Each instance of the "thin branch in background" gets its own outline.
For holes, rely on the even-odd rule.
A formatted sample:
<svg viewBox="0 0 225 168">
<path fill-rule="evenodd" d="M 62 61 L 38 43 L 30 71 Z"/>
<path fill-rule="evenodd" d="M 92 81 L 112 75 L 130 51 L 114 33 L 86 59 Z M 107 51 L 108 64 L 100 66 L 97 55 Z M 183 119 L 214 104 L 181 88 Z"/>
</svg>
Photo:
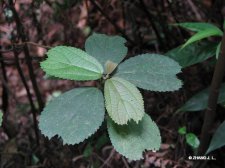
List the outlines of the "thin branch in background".
<svg viewBox="0 0 225 168">
<path fill-rule="evenodd" d="M 125 5 L 124 1 L 119 2 L 121 3 L 122 14 L 123 22 L 124 31 L 126 34 L 126 16 Z"/>
<path fill-rule="evenodd" d="M 106 161 L 104 159 L 100 157 L 97 153 L 93 153 L 92 155 L 94 156 L 102 162 L 104 163 Z M 106 166 L 110 168 L 112 168 L 112 166 L 111 165 L 107 163 L 107 165 Z"/>
<path fill-rule="evenodd" d="M 176 23 L 180 23 L 176 15 L 174 10 L 173 9 L 172 5 L 172 1 L 168 0 L 166 0 L 167 3 L 171 14 Z"/>
<path fill-rule="evenodd" d="M 11 62 L 14 63 L 15 61 L 15 59 L 13 58 L 4 57 L 0 57 L 0 61 L 4 61 L 5 64 L 7 64 L 7 62 Z M 44 60 L 44 57 L 34 56 L 31 57 L 32 61 L 36 61 L 39 62 Z M 27 59 L 23 57 L 21 57 L 17 58 L 21 61 L 25 61 Z"/>
<path fill-rule="evenodd" d="M 121 29 L 117 24 L 113 22 L 110 18 L 101 8 L 94 0 L 90 0 L 90 1 L 92 4 L 104 17 L 113 25 L 117 32 L 118 32 L 129 42 L 134 45 L 135 43 L 133 40 L 128 37 L 124 31 L 124 30 Z"/>
<path fill-rule="evenodd" d="M 26 44 L 31 45 L 43 48 L 48 49 L 52 48 L 49 46 L 47 46 L 33 42 L 27 41 L 26 41 L 22 43 L 15 43 L 12 45 L 19 45 L 17 46 L 24 45 L 28 45 Z"/>
<path fill-rule="evenodd" d="M 13 49 L 10 49 L 6 50 L 0 50 L 0 54 L 6 53 L 13 52 Z M 0 58 L 1 60 L 1 56 Z"/>
<path fill-rule="evenodd" d="M 39 138 L 38 127 L 36 115 L 37 111 L 34 104 L 31 93 L 30 92 L 29 87 L 27 83 L 26 79 L 23 73 L 23 71 L 21 67 L 19 62 L 19 58 L 18 54 L 16 50 L 14 50 L 14 54 L 16 66 L 21 79 L 24 86 L 26 90 L 28 99 L 31 107 L 32 117 L 33 115 L 34 129 L 36 138 L 36 142 L 38 146 L 39 144 Z"/>
<path fill-rule="evenodd" d="M 12 127 L 10 123 L 9 121 L 8 123 L 8 108 L 7 110 L 2 112 L 4 112 L 3 118 L 2 127 L 4 131 L 7 135 L 9 138 L 10 139 L 14 137 L 15 137 L 16 133 L 16 130 L 14 129 L 12 129 Z M 6 80 L 5 80 L 1 74 L 0 72 L 0 80 L 2 84 L 2 86 L 6 88 L 8 96 L 8 100 L 9 98 L 10 102 L 15 102 L 13 103 L 18 104 L 18 101 L 16 97 L 14 92 L 11 91 Z M 5 62 L 3 62 L 5 67 L 6 67 L 6 66 Z"/>
<path fill-rule="evenodd" d="M 35 1 L 34 0 L 31 2 L 32 14 L 32 19 L 35 27 L 36 27 L 38 35 L 38 42 L 42 37 L 42 29 L 40 23 L 38 21 L 35 11 Z"/>
<path fill-rule="evenodd" d="M 223 78 L 225 70 L 225 32 L 223 35 L 221 47 L 221 53 L 217 61 L 215 68 L 211 85 L 210 90 L 208 102 L 208 106 L 205 112 L 204 117 L 204 122 L 202 127 L 201 134 L 200 145 L 198 151 L 198 155 L 204 155 L 209 145 L 211 136 L 210 131 L 213 125 L 214 120 L 216 115 L 216 110 L 218 97 L 219 95 L 219 91 Z"/>
<path fill-rule="evenodd" d="M 113 157 L 115 153 L 115 151 L 116 150 L 112 149 L 109 155 L 109 156 L 105 161 L 100 167 L 101 168 L 102 168 L 106 165 L 109 164 L 110 161 Z"/>
<path fill-rule="evenodd" d="M 44 0 L 45 3 L 50 7 L 52 7 L 52 3 L 48 0 Z"/>
<path fill-rule="evenodd" d="M 194 13 L 197 19 L 197 20 L 202 21 L 203 20 L 201 14 L 198 12 L 200 11 L 193 2 L 192 0 L 187 0 L 187 2 L 190 6 L 190 7 Z"/>
<path fill-rule="evenodd" d="M 29 71 L 29 75 L 34 89 L 35 95 L 36 95 L 39 107 L 39 111 L 43 111 L 42 110 L 44 107 L 44 103 L 41 96 L 39 89 L 37 85 L 36 78 L 36 76 L 34 72 L 32 63 L 30 55 L 27 44 L 26 43 L 23 47 L 23 50 L 25 55 L 26 61 Z M 27 37 L 25 33 L 24 28 L 19 17 L 17 12 L 14 6 L 13 0 L 9 0 L 9 7 L 12 11 L 14 19 L 16 23 L 17 31 L 19 37 L 21 38 L 22 42 L 26 42 L 27 41 Z"/>
<path fill-rule="evenodd" d="M 154 20 L 157 20 L 159 24 L 161 31 L 162 35 L 163 33 L 162 37 L 164 37 L 164 40 L 166 44 L 164 49 L 166 49 L 166 51 L 169 47 L 170 48 L 174 46 L 174 40 L 176 44 L 177 43 L 176 41 L 177 37 L 172 35 L 171 37 L 171 32 L 168 27 L 167 19 L 166 17 L 162 15 L 164 13 L 165 9 L 164 4 L 164 0 L 163 2 L 161 1 L 159 2 L 158 0 L 158 3 L 156 3 L 156 7 L 155 5 L 156 11 L 156 19 Z M 159 3 L 161 4 L 157 5 Z"/>
<path fill-rule="evenodd" d="M 122 156 L 122 160 L 124 164 L 125 168 L 130 168 L 128 164 L 126 159 L 123 157 Z"/>
<path fill-rule="evenodd" d="M 84 2 L 87 13 L 87 21 L 89 24 L 89 7 L 88 0 L 85 0 Z"/>
<path fill-rule="evenodd" d="M 8 94 L 8 90 L 7 88 L 3 83 L 2 86 L 2 109 L 5 114 L 8 108 L 8 103 L 9 105 L 8 100 L 8 96 L 9 98 Z M 6 83 L 6 85 L 8 80 L 7 79 L 6 68 L 3 60 L 0 60 L 2 72 L 2 78 Z M 0 58 L 3 58 L 2 54 L 0 52 Z"/>
<path fill-rule="evenodd" d="M 162 37 L 161 37 L 157 27 L 153 19 L 153 15 L 149 12 L 143 0 L 139 0 L 140 4 L 140 6 L 139 6 L 142 11 L 143 9 L 143 11 L 146 15 L 152 26 L 153 30 L 154 31 L 157 38 L 157 40 L 159 44 L 160 45 L 164 48 L 165 45 L 164 44 Z"/>
<path fill-rule="evenodd" d="M 6 53 L 13 52 L 15 49 L 18 50 L 20 50 L 24 48 L 22 47 L 26 44 L 29 45 L 33 45 L 34 46 L 43 48 L 47 49 L 51 49 L 52 47 L 40 44 L 34 42 L 26 41 L 27 42 L 19 43 L 14 43 L 12 44 L 10 49 L 4 50 L 0 50 L 0 53 Z M 17 47 L 15 48 L 14 49 L 14 50 L 12 49 L 14 45 L 15 46 Z"/>
<path fill-rule="evenodd" d="M 176 23 L 180 23 L 180 22 L 176 15 L 175 11 L 174 11 L 172 6 L 172 2 L 170 2 L 170 0 L 165 1 L 167 2 L 170 12 L 173 18 Z M 177 30 L 182 39 L 181 38 L 180 42 L 183 43 L 183 39 L 185 39 L 185 36 L 183 32 L 179 26 L 175 28 L 177 29 Z"/>
</svg>

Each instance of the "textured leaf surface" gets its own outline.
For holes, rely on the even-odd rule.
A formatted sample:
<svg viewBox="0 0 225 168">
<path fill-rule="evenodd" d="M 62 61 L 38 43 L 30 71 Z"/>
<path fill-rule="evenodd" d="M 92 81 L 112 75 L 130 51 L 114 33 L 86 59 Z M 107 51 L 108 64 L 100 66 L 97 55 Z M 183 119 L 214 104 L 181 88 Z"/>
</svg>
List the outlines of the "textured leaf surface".
<svg viewBox="0 0 225 168">
<path fill-rule="evenodd" d="M 126 48 L 124 44 L 126 41 L 125 39 L 119 36 L 106 36 L 108 35 L 94 33 L 93 35 L 92 35 L 86 40 L 85 45 L 85 49 L 87 53 L 94 57 L 104 66 L 107 60 L 108 61 L 109 60 L 117 64 L 121 62 L 126 55 L 127 53 L 127 46 Z"/>
<path fill-rule="evenodd" d="M 202 43 L 194 43 L 189 45 L 184 48 L 178 47 L 174 49 L 171 50 L 164 55 L 166 55 L 178 62 L 182 67 L 183 68 L 202 62 L 211 57 L 215 55 L 217 45 L 218 44 L 209 42 L 206 42 Z"/>
<path fill-rule="evenodd" d="M 48 75 L 52 76 L 57 77 L 64 79 L 77 80 L 95 80 L 101 78 L 103 72 L 103 68 L 101 64 L 93 57 L 90 56 L 85 52 L 79 49 L 72 47 L 62 46 L 58 46 L 49 50 L 47 53 L 48 58 L 40 64 L 42 68 Z"/>
<path fill-rule="evenodd" d="M 209 153 L 212 151 L 213 151 L 225 145 L 225 120 L 219 127 L 214 134 L 208 149 L 206 153 L 208 154 Z"/>
<path fill-rule="evenodd" d="M 182 86 L 182 82 L 178 79 L 177 80 L 176 74 L 180 72 L 181 68 L 179 64 L 175 61 L 170 58 L 161 55 L 155 54 L 143 54 L 131 58 L 120 64 L 118 67 L 117 73 L 114 75 L 120 77 L 129 81 L 130 82 L 143 89 L 155 91 L 172 91 L 177 90 Z"/>
<path fill-rule="evenodd" d="M 127 125 L 118 125 L 115 123 L 109 118 L 108 119 L 108 124 L 107 122 L 109 136 L 112 143 L 112 144 L 116 150 L 117 151 L 124 156 L 132 160 L 138 160 L 143 158 L 142 153 L 146 150 L 152 150 L 154 151 L 159 149 L 160 147 L 161 142 L 161 138 L 159 130 L 156 124 L 151 119 L 146 113 L 142 119 L 137 125 L 134 121 L 130 121 Z"/>
<path fill-rule="evenodd" d="M 188 133 L 184 136 L 186 137 L 186 141 L 191 147 L 195 149 L 199 147 L 200 142 L 198 138 L 195 134 L 192 133 Z"/>
<path fill-rule="evenodd" d="M 56 135 L 60 136 L 63 139 L 64 143 L 71 144 L 76 144 L 81 142 L 85 139 L 92 135 L 100 126 L 103 121 L 104 117 L 104 100 L 101 91 L 96 88 L 77 88 L 64 93 L 58 97 L 55 98 L 49 103 L 41 114 L 40 118 L 39 127 L 42 133 L 46 136 L 50 138 Z"/>
<path fill-rule="evenodd" d="M 118 124 L 127 124 L 128 121 L 132 119 L 136 122 L 140 121 L 144 115 L 144 105 L 142 96 L 138 89 L 132 84 L 131 83 L 127 81 L 117 77 L 114 77 L 109 79 L 105 81 L 104 91 L 106 108 L 108 112 L 110 117 Z"/>
<path fill-rule="evenodd" d="M 209 87 L 199 92 L 192 97 L 179 109 L 176 111 L 182 111 L 180 112 L 189 111 L 191 112 L 203 110 L 207 108 L 208 99 L 209 95 Z M 219 93 L 218 104 L 225 102 L 225 83 L 223 83 L 220 88 Z"/>
<path fill-rule="evenodd" d="M 2 111 L 0 109 L 0 127 L 2 125 L 3 115 Z"/>
</svg>

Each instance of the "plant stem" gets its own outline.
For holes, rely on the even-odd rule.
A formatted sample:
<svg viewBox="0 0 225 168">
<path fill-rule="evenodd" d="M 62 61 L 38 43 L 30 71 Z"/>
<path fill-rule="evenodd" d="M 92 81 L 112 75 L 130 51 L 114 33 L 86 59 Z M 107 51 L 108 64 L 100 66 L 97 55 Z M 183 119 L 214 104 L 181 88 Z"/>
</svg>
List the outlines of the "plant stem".
<svg viewBox="0 0 225 168">
<path fill-rule="evenodd" d="M 221 49 L 221 53 L 217 61 L 212 80 L 210 90 L 208 102 L 208 106 L 205 112 L 204 118 L 204 122 L 202 127 L 201 134 L 200 145 L 198 151 L 198 155 L 204 155 L 209 145 L 211 136 L 210 131 L 213 125 L 213 124 L 216 114 L 217 101 L 218 99 L 220 86 L 222 82 L 224 74 L 225 68 L 225 32 L 223 35 Z"/>
<path fill-rule="evenodd" d="M 145 2 L 143 0 L 139 0 L 140 6 L 139 6 L 142 11 L 143 9 L 143 11 L 146 15 L 146 16 L 151 24 L 154 32 L 155 32 L 155 34 L 157 38 L 157 40 L 160 46 L 161 44 L 162 48 L 165 48 L 165 45 L 163 40 L 154 21 L 154 17 L 153 19 L 154 16 L 149 12 L 147 7 L 146 6 Z"/>
<path fill-rule="evenodd" d="M 33 68 L 31 59 L 27 44 L 25 43 L 23 47 L 23 49 L 25 56 L 26 62 L 29 70 L 29 74 L 34 90 L 34 91 L 36 95 L 39 107 L 39 111 L 41 111 L 44 107 L 44 103 L 41 96 L 39 89 L 37 85 L 36 78 Z M 14 6 L 13 0 L 9 0 L 9 7 L 12 11 L 14 19 L 16 23 L 16 26 L 18 35 L 21 39 L 23 43 L 27 41 L 27 37 L 25 33 L 24 28 L 19 17 L 17 12 Z"/>
<path fill-rule="evenodd" d="M 9 98 L 8 93 L 8 89 L 3 83 L 2 86 L 2 109 L 5 114 L 8 108 L 8 96 Z M 1 66 L 2 72 L 2 80 L 4 80 L 7 84 L 7 80 L 6 69 L 4 61 L 0 59 Z M 2 54 L 0 52 L 0 58 L 3 58 Z"/>
<path fill-rule="evenodd" d="M 30 92 L 29 87 L 26 81 L 25 77 L 23 73 L 23 71 L 19 63 L 19 59 L 18 54 L 16 50 L 14 50 L 14 54 L 16 66 L 21 79 L 24 86 L 26 90 L 28 98 L 31 108 L 32 116 L 33 116 L 34 128 L 36 138 L 36 142 L 38 146 L 39 144 L 39 138 L 38 127 L 36 115 L 37 110 L 36 109 L 34 103 L 32 99 L 32 96 Z"/>
<path fill-rule="evenodd" d="M 17 46 L 24 45 L 32 45 L 37 47 L 46 48 L 44 49 L 49 49 L 52 47 L 43 45 L 37 43 L 28 41 L 24 41 L 23 43 L 15 43 L 12 45 L 19 45 Z"/>
<path fill-rule="evenodd" d="M 126 34 L 117 24 L 113 22 L 110 18 L 99 6 L 94 0 L 90 0 L 90 1 L 92 4 L 104 17 L 113 25 L 117 32 L 118 32 L 129 42 L 134 45 L 135 44 L 134 41 L 129 38 Z"/>
<path fill-rule="evenodd" d="M 9 63 L 14 64 L 15 60 L 14 58 L 2 57 L 0 57 L 0 61 L 5 61 L 4 64 L 6 65 L 8 65 L 11 64 Z M 34 61 L 39 62 L 44 60 L 44 57 L 34 56 L 31 57 L 32 61 Z M 22 61 L 25 61 L 25 59 L 26 58 L 22 57 L 17 58 Z M 14 52 L 12 51 L 11 51 L 9 52 Z"/>
</svg>

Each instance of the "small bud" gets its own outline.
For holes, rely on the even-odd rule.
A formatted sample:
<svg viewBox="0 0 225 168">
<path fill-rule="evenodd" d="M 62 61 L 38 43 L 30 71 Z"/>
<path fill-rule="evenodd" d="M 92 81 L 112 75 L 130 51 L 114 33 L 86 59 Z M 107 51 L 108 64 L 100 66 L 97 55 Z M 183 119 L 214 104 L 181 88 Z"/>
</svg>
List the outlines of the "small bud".
<svg viewBox="0 0 225 168">
<path fill-rule="evenodd" d="M 105 67 L 106 74 L 110 74 L 115 70 L 118 65 L 118 64 L 115 63 L 109 60 L 107 62 L 106 60 Z"/>
</svg>

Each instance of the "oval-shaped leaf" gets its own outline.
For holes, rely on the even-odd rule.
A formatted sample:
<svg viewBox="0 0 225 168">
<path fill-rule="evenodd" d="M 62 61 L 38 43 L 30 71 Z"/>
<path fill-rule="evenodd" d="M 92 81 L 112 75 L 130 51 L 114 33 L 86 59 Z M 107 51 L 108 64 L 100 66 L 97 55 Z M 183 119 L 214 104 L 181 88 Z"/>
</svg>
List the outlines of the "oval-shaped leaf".
<svg viewBox="0 0 225 168">
<path fill-rule="evenodd" d="M 115 123 L 109 118 L 108 117 L 107 123 L 109 136 L 113 146 L 118 152 L 127 158 L 133 160 L 138 160 L 143 158 L 142 153 L 146 150 L 152 150 L 154 151 L 159 149 L 160 147 L 161 142 L 161 138 L 159 130 L 156 124 L 151 119 L 146 113 L 143 118 L 138 124 L 133 121 L 131 121 L 126 125 L 118 125 Z"/>
<path fill-rule="evenodd" d="M 188 144 L 193 148 L 195 149 L 199 147 L 200 142 L 198 138 L 195 134 L 191 133 L 188 133 L 185 135 L 187 144 Z"/>
<path fill-rule="evenodd" d="M 123 78 L 127 80 L 137 86 L 143 89 L 154 91 L 172 91 L 177 90 L 182 86 L 182 82 L 178 79 L 177 80 L 176 74 L 180 72 L 181 68 L 179 64 L 170 58 L 157 54 L 143 54 L 131 58 L 120 64 L 118 67 L 117 73 L 114 75 Z"/>
<path fill-rule="evenodd" d="M 119 63 L 121 62 L 126 55 L 127 53 L 127 46 L 126 48 L 124 44 L 126 41 L 125 39 L 119 36 L 108 36 L 104 34 L 99 34 L 95 33 L 92 35 L 86 40 L 85 45 L 85 49 L 87 53 L 94 57 L 104 66 L 105 64 L 108 60 L 118 64 Z"/>
<path fill-rule="evenodd" d="M 71 144 L 76 144 L 81 142 L 93 134 L 100 126 L 104 119 L 104 100 L 101 91 L 96 88 L 89 87 L 91 88 L 77 88 L 64 93 L 58 97 L 54 98 L 45 108 L 40 117 L 39 127 L 42 133 L 46 136 L 50 138 L 56 135 L 60 136 L 63 139 L 64 143 Z"/>
<path fill-rule="evenodd" d="M 177 110 L 177 112 L 181 112 L 190 111 L 190 112 L 199 111 L 203 110 L 207 108 L 208 99 L 209 95 L 209 87 L 199 92 L 193 96 L 181 107 Z M 225 83 L 223 83 L 220 88 L 219 93 L 219 95 L 217 103 L 219 104 L 225 102 Z"/>
<path fill-rule="evenodd" d="M 202 62 L 215 55 L 216 51 L 217 45 L 216 43 L 209 42 L 205 42 L 203 43 L 194 43 L 189 45 L 184 48 L 180 47 L 182 46 L 173 49 L 169 51 L 164 55 L 166 55 L 178 62 L 182 67 L 183 68 Z"/>
<path fill-rule="evenodd" d="M 225 120 L 218 128 L 214 134 L 209 146 L 208 150 L 207 150 L 206 154 L 210 153 L 210 152 L 215 150 L 225 145 Z"/>
<path fill-rule="evenodd" d="M 181 126 L 178 130 L 178 133 L 181 135 L 185 135 L 187 132 L 186 127 L 184 125 L 182 128 Z"/>
<path fill-rule="evenodd" d="M 93 57 L 92 57 L 85 52 L 79 49 L 72 47 L 62 46 L 58 46 L 49 50 L 47 53 L 48 58 L 44 61 L 40 63 L 42 68 L 46 73 L 48 75 L 64 79 L 75 80 L 95 80 L 101 78 L 101 77 L 103 73 L 103 68 L 101 64 Z"/>
<path fill-rule="evenodd" d="M 144 105 L 142 96 L 138 89 L 132 84 L 131 83 L 127 81 L 117 77 L 114 77 L 109 79 L 105 81 L 104 91 L 106 108 L 110 117 L 118 124 L 127 124 L 128 121 L 132 119 L 136 122 L 140 121 L 144 115 Z"/>
</svg>

